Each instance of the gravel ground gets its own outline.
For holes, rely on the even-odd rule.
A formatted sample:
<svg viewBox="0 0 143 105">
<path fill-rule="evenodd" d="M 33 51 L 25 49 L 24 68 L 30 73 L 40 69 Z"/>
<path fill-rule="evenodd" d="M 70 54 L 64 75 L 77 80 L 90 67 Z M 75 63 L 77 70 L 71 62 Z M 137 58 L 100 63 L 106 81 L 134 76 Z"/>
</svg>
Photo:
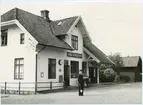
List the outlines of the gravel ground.
<svg viewBox="0 0 143 105">
<path fill-rule="evenodd" d="M 126 83 L 128 84 L 124 84 L 104 85 L 93 85 L 93 86 L 89 88 L 85 88 L 84 96 L 78 96 L 78 93 L 76 89 L 72 90 L 68 90 L 60 92 L 49 93 L 45 94 L 31 95 L 12 95 L 6 96 L 6 97 L 2 95 L 1 102 L 2 100 L 2 104 L 141 104 L 142 102 L 142 84 L 140 83 Z"/>
</svg>

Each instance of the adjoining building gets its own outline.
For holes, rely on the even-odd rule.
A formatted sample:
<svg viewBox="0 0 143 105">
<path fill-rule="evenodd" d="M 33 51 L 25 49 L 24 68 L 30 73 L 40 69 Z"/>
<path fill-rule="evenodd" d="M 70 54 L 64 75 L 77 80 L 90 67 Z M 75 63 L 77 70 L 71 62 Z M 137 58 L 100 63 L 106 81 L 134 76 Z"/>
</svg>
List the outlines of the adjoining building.
<svg viewBox="0 0 143 105">
<path fill-rule="evenodd" d="M 137 82 L 142 81 L 142 61 L 140 56 L 129 56 L 127 57 L 122 57 L 123 62 L 123 66 L 119 69 L 117 70 L 117 74 L 121 76 L 128 76 L 130 78 L 130 82 Z"/>
<path fill-rule="evenodd" d="M 81 17 L 82 16 L 77 16 L 63 19 L 54 21 L 49 18 L 49 11 L 45 10 L 41 11 L 41 16 L 36 15 L 20 9 L 18 8 L 14 8 L 1 16 L 1 32 L 0 45 L 1 43 L 0 50 L 0 71 L 1 69 L 0 78 L 0 82 L 6 82 L 10 83 L 19 82 L 27 84 L 29 83 L 29 85 L 22 85 L 27 86 L 35 87 L 30 90 L 38 89 L 36 90 L 46 90 L 49 85 L 48 82 L 55 82 L 55 85 L 59 86 L 64 84 L 70 86 L 77 86 L 77 77 L 80 69 L 83 69 L 84 76 L 92 79 L 92 82 L 99 83 L 99 73 L 98 66 L 103 63 L 113 65 L 113 62 L 102 52 L 94 45 L 92 44 L 91 39 Z M 44 86 L 46 88 L 39 88 Z M 11 86 L 13 85 L 8 85 Z"/>
</svg>

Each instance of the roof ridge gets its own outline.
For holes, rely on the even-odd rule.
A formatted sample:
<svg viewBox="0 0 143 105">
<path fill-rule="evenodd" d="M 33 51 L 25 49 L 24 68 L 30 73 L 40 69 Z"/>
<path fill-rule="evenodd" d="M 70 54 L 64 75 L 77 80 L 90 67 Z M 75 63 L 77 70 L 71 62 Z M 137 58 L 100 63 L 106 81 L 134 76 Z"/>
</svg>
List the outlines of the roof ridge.
<svg viewBox="0 0 143 105">
<path fill-rule="evenodd" d="M 14 18 L 17 19 L 17 15 L 18 9 L 16 6 L 14 9 Z"/>
<path fill-rule="evenodd" d="M 43 18 L 41 16 L 34 14 L 28 11 L 26 11 L 20 8 L 15 7 L 13 8 L 1 15 L 1 16 L 11 11 L 14 11 L 14 15 L 15 19 L 19 18 L 17 16 L 19 10 L 30 14 L 33 15 L 37 16 L 38 17 Z"/>
<path fill-rule="evenodd" d="M 43 18 L 40 16 L 35 14 L 28 11 L 22 10 L 24 9 L 17 8 L 16 9 L 30 14 L 33 15 Z"/>
<path fill-rule="evenodd" d="M 74 16 L 70 17 L 64 18 L 57 20 L 51 20 L 53 21 L 57 21 L 64 20 L 76 17 L 78 18 L 80 16 Z"/>
<path fill-rule="evenodd" d="M 121 58 L 130 58 L 141 57 L 139 56 L 126 56 L 124 57 Z"/>
<path fill-rule="evenodd" d="M 36 15 L 28 11 L 23 10 L 19 8 L 14 8 L 10 10 L 8 11 L 10 12 L 7 12 L 2 15 L 1 16 L 1 21 L 3 22 L 12 20 L 17 19 L 20 23 L 39 43 L 42 43 L 49 46 L 52 46 L 65 49 L 71 49 L 71 47 L 66 43 L 62 41 L 58 38 L 52 33 L 52 28 L 50 23 L 46 21 L 43 17 Z"/>
</svg>

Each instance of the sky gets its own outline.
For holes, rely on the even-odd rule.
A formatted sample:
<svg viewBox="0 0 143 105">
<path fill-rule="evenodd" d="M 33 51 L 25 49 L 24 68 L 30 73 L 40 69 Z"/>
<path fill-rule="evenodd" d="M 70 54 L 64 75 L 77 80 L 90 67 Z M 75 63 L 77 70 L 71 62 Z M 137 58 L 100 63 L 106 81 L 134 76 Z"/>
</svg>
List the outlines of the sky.
<svg viewBox="0 0 143 105">
<path fill-rule="evenodd" d="M 118 1 L 112 0 L 100 0 L 88 1 L 79 0 L 81 1 L 75 0 L 77 1 L 69 0 L 65 1 L 61 0 L 59 1 L 53 0 L 55 1 L 45 0 L 1 0 L 0 7 L 0 13 L 2 14 L 15 7 L 28 11 L 37 15 L 40 15 L 40 11 L 46 9 L 50 11 L 50 19 L 52 20 L 56 20 L 69 17 L 76 16 L 81 16 L 86 27 L 92 40 L 93 45 L 94 44 L 102 51 L 107 55 L 117 53 L 121 53 L 122 56 L 142 56 L 142 34 L 143 25 L 142 27 L 143 11 L 142 4 L 141 0 L 127 0 L 123 2 L 123 0 Z"/>
</svg>

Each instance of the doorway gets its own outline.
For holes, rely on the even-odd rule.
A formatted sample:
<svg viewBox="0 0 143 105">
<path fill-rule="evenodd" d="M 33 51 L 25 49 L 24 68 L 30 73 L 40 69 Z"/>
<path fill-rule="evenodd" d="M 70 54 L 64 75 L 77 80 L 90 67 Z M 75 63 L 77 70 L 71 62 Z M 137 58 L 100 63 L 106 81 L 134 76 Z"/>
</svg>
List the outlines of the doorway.
<svg viewBox="0 0 143 105">
<path fill-rule="evenodd" d="M 89 78 L 91 79 L 91 83 L 97 83 L 97 71 L 95 67 L 89 67 Z"/>
<path fill-rule="evenodd" d="M 64 60 L 64 76 L 65 86 L 69 86 L 70 85 L 69 76 L 69 69 L 68 60 Z"/>
</svg>

